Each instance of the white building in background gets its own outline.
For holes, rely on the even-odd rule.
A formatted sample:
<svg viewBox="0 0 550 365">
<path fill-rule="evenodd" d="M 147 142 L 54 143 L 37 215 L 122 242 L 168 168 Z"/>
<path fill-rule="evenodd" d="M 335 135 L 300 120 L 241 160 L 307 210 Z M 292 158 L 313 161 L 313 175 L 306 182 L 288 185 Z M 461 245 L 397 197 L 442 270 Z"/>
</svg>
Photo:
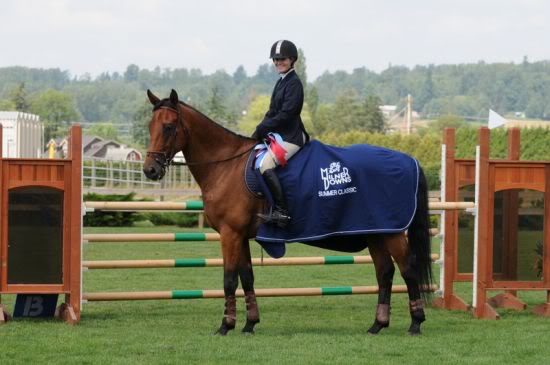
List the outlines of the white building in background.
<svg viewBox="0 0 550 365">
<path fill-rule="evenodd" d="M 390 118 L 394 116 L 397 110 L 397 106 L 395 105 L 380 105 L 379 108 L 385 118 Z"/>
<path fill-rule="evenodd" d="M 0 111 L 0 123 L 3 127 L 2 150 L 2 157 L 21 158 L 41 158 L 42 154 L 44 139 L 44 128 L 43 124 L 40 120 L 39 116 L 33 114 L 21 112 L 8 112 Z"/>
</svg>

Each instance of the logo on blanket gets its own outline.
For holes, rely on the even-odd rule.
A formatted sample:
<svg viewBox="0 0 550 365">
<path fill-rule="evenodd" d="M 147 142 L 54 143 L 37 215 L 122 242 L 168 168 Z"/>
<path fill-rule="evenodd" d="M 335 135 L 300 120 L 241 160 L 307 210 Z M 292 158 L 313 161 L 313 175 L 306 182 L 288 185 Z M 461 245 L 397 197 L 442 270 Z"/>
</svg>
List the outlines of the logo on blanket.
<svg viewBox="0 0 550 365">
<path fill-rule="evenodd" d="M 319 191 L 318 193 L 319 197 L 324 197 L 331 196 L 348 194 L 357 192 L 357 187 L 355 186 L 338 189 L 327 190 L 334 185 L 341 185 L 351 183 L 352 179 L 350 175 L 347 167 L 341 167 L 341 162 L 332 162 L 328 168 L 321 168 L 321 178 L 323 181 L 324 187 L 324 191 Z"/>
</svg>

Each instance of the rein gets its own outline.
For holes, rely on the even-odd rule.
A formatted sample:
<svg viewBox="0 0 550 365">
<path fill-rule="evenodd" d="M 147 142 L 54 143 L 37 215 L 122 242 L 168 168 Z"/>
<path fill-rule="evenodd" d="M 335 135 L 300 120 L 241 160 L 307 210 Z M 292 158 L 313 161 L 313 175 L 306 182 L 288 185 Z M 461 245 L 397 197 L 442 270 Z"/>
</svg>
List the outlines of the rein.
<svg viewBox="0 0 550 365">
<path fill-rule="evenodd" d="M 169 163 L 170 165 L 179 166 L 187 166 L 202 165 L 218 163 L 225 162 L 235 159 L 244 155 L 248 153 L 253 150 L 255 146 L 253 145 L 252 147 L 248 149 L 243 152 L 225 159 L 208 161 L 186 162 L 178 162 L 170 161 Z"/>
<path fill-rule="evenodd" d="M 162 151 L 147 151 L 146 155 L 148 156 L 151 155 L 154 160 L 165 169 L 172 165 L 177 166 L 190 166 L 203 165 L 226 162 L 235 159 L 244 155 L 248 153 L 254 149 L 255 145 L 252 146 L 252 147 L 238 154 L 224 159 L 218 160 L 205 161 L 189 162 L 177 162 L 173 161 L 175 154 L 170 157 L 169 158 L 167 153 Z M 173 111 L 177 113 L 177 121 L 181 124 L 184 134 L 189 134 L 185 126 L 181 117 L 181 112 L 179 106 L 177 108 L 173 108 L 166 106 L 162 106 L 157 108 L 154 108 L 154 110 L 159 109 L 168 109 Z M 171 150 L 173 150 L 173 146 L 175 143 L 177 135 L 177 128 L 175 128 L 172 140 L 172 146 Z"/>
</svg>

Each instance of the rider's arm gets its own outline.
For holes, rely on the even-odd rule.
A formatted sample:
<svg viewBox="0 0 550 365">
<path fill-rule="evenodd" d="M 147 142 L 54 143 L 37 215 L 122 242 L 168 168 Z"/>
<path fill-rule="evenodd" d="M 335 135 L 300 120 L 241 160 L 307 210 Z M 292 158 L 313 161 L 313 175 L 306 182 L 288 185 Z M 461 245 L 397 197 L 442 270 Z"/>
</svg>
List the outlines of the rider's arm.
<svg viewBox="0 0 550 365">
<path fill-rule="evenodd" d="M 272 116 L 268 116 L 272 113 L 268 112 L 262 122 L 258 126 L 256 130 L 258 137 L 264 137 L 269 132 L 276 132 L 280 128 L 284 128 L 289 123 L 295 122 L 300 113 L 303 103 L 303 87 L 299 79 L 293 79 L 285 87 L 282 106 L 281 109 Z"/>
</svg>

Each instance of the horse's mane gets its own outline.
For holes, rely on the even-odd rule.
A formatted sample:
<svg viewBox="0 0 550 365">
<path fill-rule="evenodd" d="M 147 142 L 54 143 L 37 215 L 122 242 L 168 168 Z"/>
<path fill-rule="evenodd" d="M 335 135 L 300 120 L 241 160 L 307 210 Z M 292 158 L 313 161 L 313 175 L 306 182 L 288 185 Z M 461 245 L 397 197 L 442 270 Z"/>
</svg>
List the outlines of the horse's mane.
<svg viewBox="0 0 550 365">
<path fill-rule="evenodd" d="M 190 105 L 180 100 L 178 102 L 182 105 L 188 108 L 197 113 L 208 121 L 215 126 L 221 128 L 230 134 L 242 139 L 251 140 L 252 138 L 244 136 L 233 131 L 227 128 L 216 122 L 202 112 Z M 175 107 L 168 97 L 161 100 L 153 106 L 153 111 L 154 111 L 162 107 L 166 107 L 175 108 Z"/>
</svg>

